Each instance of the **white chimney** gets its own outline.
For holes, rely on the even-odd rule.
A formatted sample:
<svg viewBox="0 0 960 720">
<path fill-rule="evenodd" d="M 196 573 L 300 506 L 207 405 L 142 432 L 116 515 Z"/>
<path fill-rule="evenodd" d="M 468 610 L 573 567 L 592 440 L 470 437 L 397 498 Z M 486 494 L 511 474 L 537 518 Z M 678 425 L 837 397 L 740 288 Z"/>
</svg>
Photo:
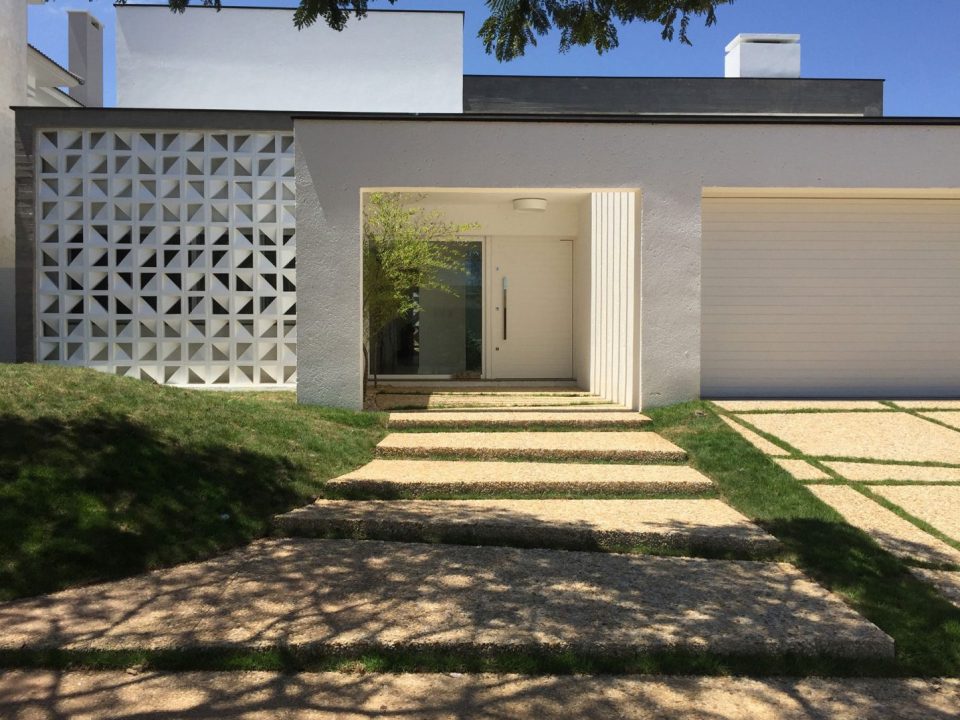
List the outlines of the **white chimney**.
<svg viewBox="0 0 960 720">
<path fill-rule="evenodd" d="M 87 107 L 99 107 L 103 105 L 103 28 L 101 23 L 89 13 L 84 11 L 69 11 L 68 30 L 68 70 L 83 79 L 83 84 L 69 89 L 69 95 Z"/>
<path fill-rule="evenodd" d="M 800 78 L 801 56 L 800 35 L 784 34 L 739 34 L 726 46 L 725 65 L 725 78 Z"/>
</svg>

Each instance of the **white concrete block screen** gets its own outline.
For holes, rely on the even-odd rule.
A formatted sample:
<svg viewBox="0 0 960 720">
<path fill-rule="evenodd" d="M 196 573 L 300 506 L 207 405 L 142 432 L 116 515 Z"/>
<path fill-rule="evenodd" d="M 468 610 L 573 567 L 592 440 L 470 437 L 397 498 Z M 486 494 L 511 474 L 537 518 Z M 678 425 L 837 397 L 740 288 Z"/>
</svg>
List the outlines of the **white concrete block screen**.
<svg viewBox="0 0 960 720">
<path fill-rule="evenodd" d="M 365 112 L 421 112 L 458 113 L 462 111 L 463 15 L 457 12 L 370 12 L 363 20 L 352 20 L 344 31 L 338 32 L 320 23 L 300 33 L 293 25 L 292 9 L 226 8 L 219 12 L 196 7 L 186 14 L 172 14 L 166 7 L 120 6 L 117 13 L 117 102 L 123 107 Z"/>
</svg>

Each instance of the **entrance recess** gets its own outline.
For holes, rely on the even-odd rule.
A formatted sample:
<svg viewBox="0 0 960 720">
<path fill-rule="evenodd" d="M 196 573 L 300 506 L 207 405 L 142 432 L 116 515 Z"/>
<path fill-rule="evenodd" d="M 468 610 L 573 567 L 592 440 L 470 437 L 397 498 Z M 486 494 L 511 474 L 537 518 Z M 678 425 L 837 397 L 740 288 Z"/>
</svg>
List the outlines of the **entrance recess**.
<svg viewBox="0 0 960 720">
<path fill-rule="evenodd" d="M 486 377 L 492 379 L 570 378 L 572 373 L 572 242 L 554 237 L 492 237 L 487 239 L 487 251 L 485 280 L 486 322 Z"/>
</svg>

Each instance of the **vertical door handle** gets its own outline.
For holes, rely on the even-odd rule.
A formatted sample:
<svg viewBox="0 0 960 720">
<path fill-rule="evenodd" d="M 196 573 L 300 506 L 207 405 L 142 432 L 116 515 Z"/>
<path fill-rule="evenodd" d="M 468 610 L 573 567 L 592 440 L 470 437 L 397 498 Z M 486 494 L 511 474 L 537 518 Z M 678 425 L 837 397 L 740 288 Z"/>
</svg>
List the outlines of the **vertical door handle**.
<svg viewBox="0 0 960 720">
<path fill-rule="evenodd" d="M 508 279 L 505 275 L 502 280 L 502 305 L 503 311 L 502 315 L 503 319 L 502 337 L 503 341 L 507 339 L 507 312 L 508 290 Z"/>
</svg>

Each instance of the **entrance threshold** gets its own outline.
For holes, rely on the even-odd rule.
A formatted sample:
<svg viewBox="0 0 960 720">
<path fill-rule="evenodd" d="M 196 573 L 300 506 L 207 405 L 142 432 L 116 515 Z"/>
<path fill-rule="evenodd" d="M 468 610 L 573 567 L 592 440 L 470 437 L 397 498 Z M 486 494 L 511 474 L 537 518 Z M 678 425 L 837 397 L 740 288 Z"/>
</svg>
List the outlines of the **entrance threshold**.
<svg viewBox="0 0 960 720">
<path fill-rule="evenodd" d="M 444 379 L 409 376 L 402 377 L 394 376 L 389 378 L 381 375 L 379 379 L 381 386 L 386 385 L 395 388 L 413 387 L 455 390 L 512 389 L 560 388 L 569 389 L 579 389 L 576 380 L 567 378 L 563 379 L 522 379 L 518 380 L 504 379 L 489 380 L 479 379 Z"/>
</svg>

